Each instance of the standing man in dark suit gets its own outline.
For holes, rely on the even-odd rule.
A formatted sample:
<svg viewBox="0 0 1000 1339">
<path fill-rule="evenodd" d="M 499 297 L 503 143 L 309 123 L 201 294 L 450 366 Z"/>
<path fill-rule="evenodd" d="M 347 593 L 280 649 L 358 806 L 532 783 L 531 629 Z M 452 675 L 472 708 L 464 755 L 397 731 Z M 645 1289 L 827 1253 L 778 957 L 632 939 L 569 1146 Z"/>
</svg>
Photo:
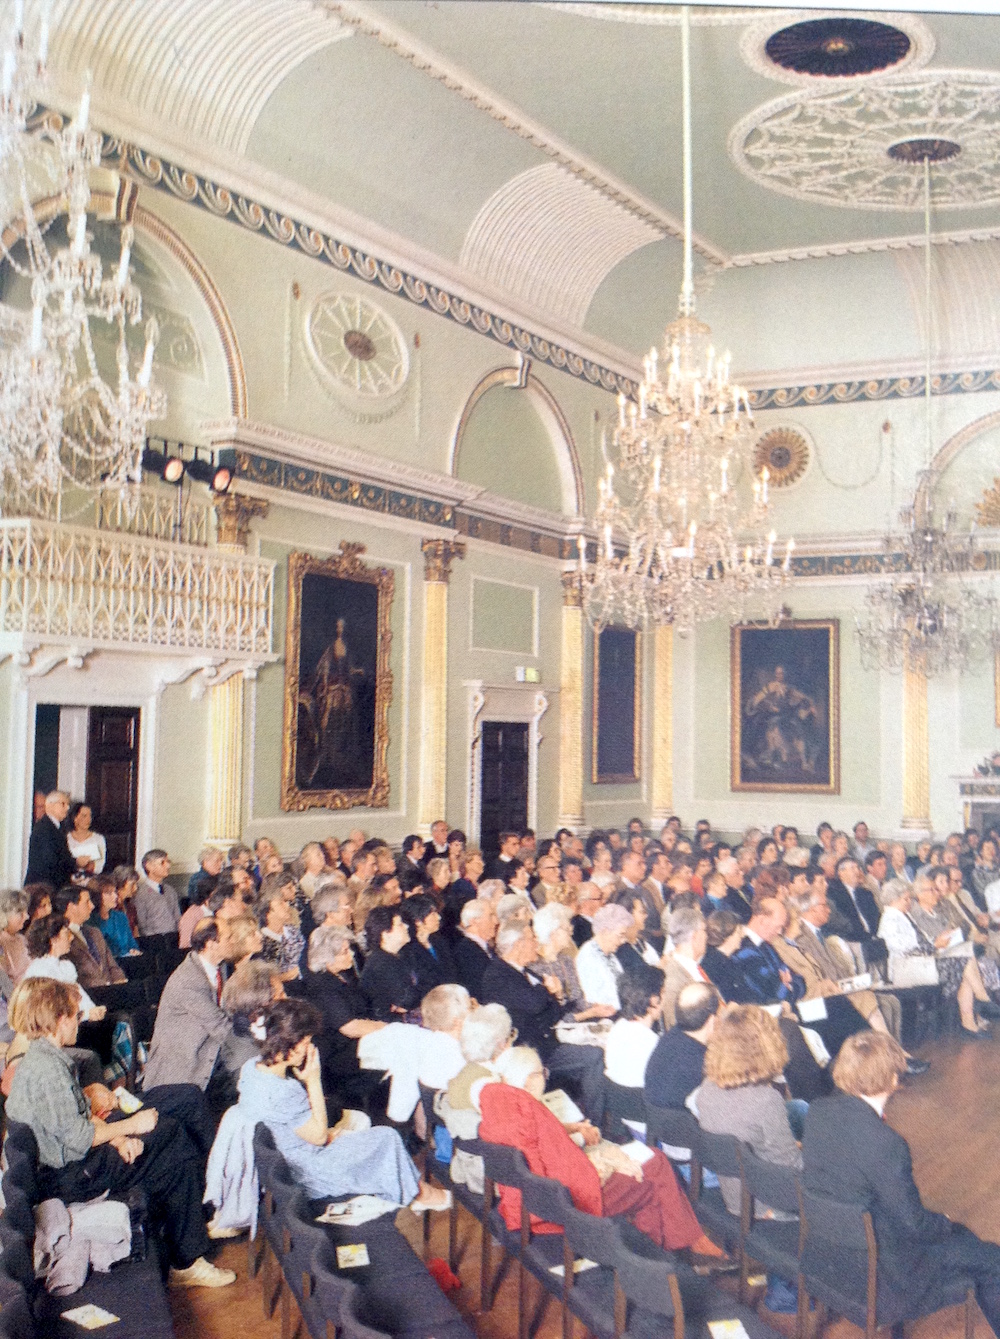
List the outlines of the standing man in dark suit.
<svg viewBox="0 0 1000 1339">
<path fill-rule="evenodd" d="M 500 1003 L 506 1008 L 517 1031 L 519 1042 L 536 1050 L 557 1086 L 559 1078 L 575 1079 L 579 1086 L 579 1101 L 587 1118 L 600 1129 L 604 1102 L 604 1052 L 597 1047 L 560 1043 L 555 1034 L 555 1026 L 563 1016 L 566 1006 L 560 999 L 563 987 L 555 977 L 540 979 L 545 964 L 539 964 L 535 974 L 528 976 L 526 968 L 539 962 L 537 943 L 531 926 L 511 923 L 502 928 L 497 937 L 497 955 L 488 965 L 483 977 L 480 1003 Z"/>
<path fill-rule="evenodd" d="M 66 885 L 78 870 L 77 862 L 70 853 L 63 825 L 69 810 L 69 798 L 63 791 L 52 791 L 45 798 L 45 810 L 43 816 L 34 824 L 29 841 L 28 862 L 24 883 L 49 883 L 54 890 Z"/>
<path fill-rule="evenodd" d="M 887 953 L 883 940 L 878 939 L 877 934 L 881 913 L 873 893 L 861 881 L 861 869 L 854 856 L 843 856 L 836 863 L 836 876 L 828 886 L 828 899 L 834 912 L 827 927 L 827 932 L 861 945 L 866 963 L 880 963 L 886 961 Z"/>
<path fill-rule="evenodd" d="M 945 1288 L 963 1274 L 974 1278 L 977 1300 L 994 1334 L 1000 1335 L 1000 1246 L 982 1241 L 967 1228 L 925 1208 L 913 1179 L 910 1151 L 906 1141 L 884 1121 L 884 1109 L 906 1071 L 905 1057 L 898 1043 L 888 1035 L 869 1031 L 846 1040 L 832 1070 L 837 1094 L 812 1103 L 806 1118 L 803 1143 L 804 1185 L 810 1193 L 860 1205 L 871 1213 L 878 1246 L 878 1304 L 903 1319 L 928 1314 L 947 1304 Z M 867 1262 L 865 1257 L 854 1262 L 852 1276 L 864 1279 Z M 808 1268 L 808 1238 L 802 1263 Z"/>
</svg>

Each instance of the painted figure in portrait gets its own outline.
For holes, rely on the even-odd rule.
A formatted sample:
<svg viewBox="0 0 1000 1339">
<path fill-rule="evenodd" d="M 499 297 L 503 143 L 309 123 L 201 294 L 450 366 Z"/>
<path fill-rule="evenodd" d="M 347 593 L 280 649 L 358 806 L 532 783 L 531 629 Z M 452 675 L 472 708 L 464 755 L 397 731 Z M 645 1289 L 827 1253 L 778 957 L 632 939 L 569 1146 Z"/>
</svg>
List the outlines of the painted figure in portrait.
<svg viewBox="0 0 1000 1339">
<path fill-rule="evenodd" d="M 732 632 L 733 789 L 813 790 L 831 793 L 839 789 L 837 727 L 838 723 L 837 630 L 835 620 L 790 622 L 777 627 L 736 627 Z"/>
<path fill-rule="evenodd" d="M 339 557 L 319 561 L 304 554 L 292 554 L 289 561 L 289 617 L 286 641 L 286 702 L 282 806 L 294 809 L 386 804 L 389 780 L 386 773 L 387 715 L 392 686 L 388 667 L 389 609 L 393 583 L 392 572 L 367 567 L 357 557 L 363 546 L 342 544 Z"/>
</svg>

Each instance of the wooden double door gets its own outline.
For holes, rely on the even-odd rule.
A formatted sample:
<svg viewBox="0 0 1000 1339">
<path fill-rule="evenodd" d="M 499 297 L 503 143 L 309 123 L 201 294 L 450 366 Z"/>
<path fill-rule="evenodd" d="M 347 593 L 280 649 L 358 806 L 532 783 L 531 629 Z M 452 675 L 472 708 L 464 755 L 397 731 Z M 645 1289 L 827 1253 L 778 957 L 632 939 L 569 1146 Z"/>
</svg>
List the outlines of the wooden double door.
<svg viewBox="0 0 1000 1339">
<path fill-rule="evenodd" d="M 93 814 L 93 829 L 104 835 L 107 845 L 107 870 L 119 864 L 135 865 L 136 861 L 136 832 L 139 761 L 140 709 L 124 707 L 91 707 L 89 711 L 85 799 Z"/>
<path fill-rule="evenodd" d="M 482 723 L 481 746 L 481 763 L 480 841 L 483 853 L 487 860 L 496 856 L 499 848 L 499 833 L 505 831 L 521 831 L 527 826 L 528 802 L 529 727 L 527 723 L 486 721 Z"/>
</svg>

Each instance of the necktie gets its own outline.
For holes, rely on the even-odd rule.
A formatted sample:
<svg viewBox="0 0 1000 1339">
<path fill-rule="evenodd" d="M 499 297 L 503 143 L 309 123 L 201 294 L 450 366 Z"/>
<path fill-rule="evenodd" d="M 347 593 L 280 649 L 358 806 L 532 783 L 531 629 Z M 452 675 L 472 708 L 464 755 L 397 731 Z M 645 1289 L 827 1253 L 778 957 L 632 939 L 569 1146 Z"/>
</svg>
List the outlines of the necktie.
<svg viewBox="0 0 1000 1339">
<path fill-rule="evenodd" d="M 707 974 L 704 970 L 699 964 L 697 967 L 700 979 L 705 982 L 710 983 L 711 980 Z"/>
<path fill-rule="evenodd" d="M 217 968 L 216 979 L 216 994 L 217 1004 L 221 1006 L 221 997 L 223 986 L 221 970 Z"/>
</svg>

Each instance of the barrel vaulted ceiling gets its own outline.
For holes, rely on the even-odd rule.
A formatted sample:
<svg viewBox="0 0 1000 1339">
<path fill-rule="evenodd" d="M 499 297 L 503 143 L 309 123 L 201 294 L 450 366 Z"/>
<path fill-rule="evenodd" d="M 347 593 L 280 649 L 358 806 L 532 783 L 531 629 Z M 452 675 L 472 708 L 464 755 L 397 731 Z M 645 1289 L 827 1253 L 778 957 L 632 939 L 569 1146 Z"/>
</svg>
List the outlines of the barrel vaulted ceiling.
<svg viewBox="0 0 1000 1339">
<path fill-rule="evenodd" d="M 627 367 L 674 311 L 680 271 L 680 34 L 678 6 L 668 4 L 510 3 L 476 0 L 52 0 L 52 102 L 71 108 L 90 72 L 96 124 L 277 208 L 343 229 L 419 275 L 447 279 L 475 302 L 481 294 L 522 320 L 562 334 L 579 348 L 613 349 Z M 935 231 L 942 274 L 956 300 L 939 313 L 938 333 L 960 362 L 996 348 L 1000 263 L 1000 18 L 968 15 L 857 13 L 882 24 L 885 69 L 871 76 L 834 76 L 791 70 L 774 57 L 789 27 L 824 17 L 815 11 L 702 7 L 692 17 L 696 251 L 699 284 L 712 315 L 800 288 L 821 317 L 848 293 L 878 295 L 904 312 L 895 323 L 882 315 L 888 354 L 916 355 L 921 341 L 922 167 L 890 157 L 888 146 L 914 138 L 950 139 L 961 150 L 933 169 Z M 835 328 L 816 342 L 814 357 L 846 365 L 878 353 L 882 334 L 839 339 Z M 763 359 L 774 367 L 794 361 L 795 338 Z"/>
</svg>

